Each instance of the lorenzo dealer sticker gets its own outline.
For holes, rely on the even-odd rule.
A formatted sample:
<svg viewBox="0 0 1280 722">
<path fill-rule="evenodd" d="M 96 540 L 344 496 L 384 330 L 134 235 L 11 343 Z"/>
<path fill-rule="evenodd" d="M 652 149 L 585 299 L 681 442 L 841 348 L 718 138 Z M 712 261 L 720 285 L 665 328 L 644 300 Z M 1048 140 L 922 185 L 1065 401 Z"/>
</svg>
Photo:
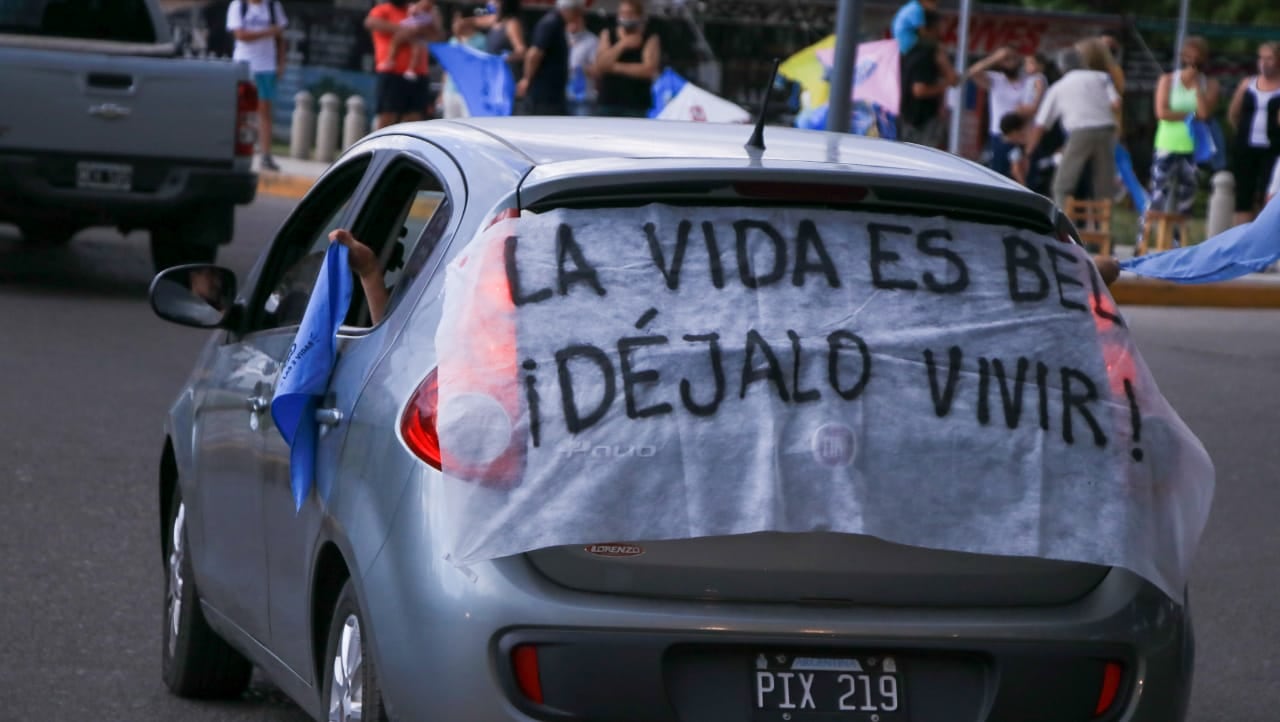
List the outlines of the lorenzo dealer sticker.
<svg viewBox="0 0 1280 722">
<path fill-rule="evenodd" d="M 589 553 L 597 556 L 612 557 L 632 557 L 644 554 L 644 548 L 638 544 L 620 543 L 606 543 L 604 544 L 595 544 L 587 545 L 584 549 Z"/>
</svg>

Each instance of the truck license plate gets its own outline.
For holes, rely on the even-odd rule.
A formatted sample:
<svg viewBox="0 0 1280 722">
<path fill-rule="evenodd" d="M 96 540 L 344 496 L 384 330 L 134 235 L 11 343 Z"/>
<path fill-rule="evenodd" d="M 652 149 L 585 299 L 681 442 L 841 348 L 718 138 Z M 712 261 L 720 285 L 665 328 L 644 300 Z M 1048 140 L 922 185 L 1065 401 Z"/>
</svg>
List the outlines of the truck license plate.
<svg viewBox="0 0 1280 722">
<path fill-rule="evenodd" d="M 757 722 L 795 722 L 836 720 L 854 722 L 906 722 L 905 693 L 901 663 L 893 656 L 871 656 L 819 657 L 761 652 L 755 659 L 752 682 L 754 718 Z"/>
<path fill-rule="evenodd" d="M 132 187 L 132 165 L 123 164 L 88 162 L 79 162 L 76 167 L 77 171 L 77 188 L 84 189 L 122 191 L 130 191 Z"/>
</svg>

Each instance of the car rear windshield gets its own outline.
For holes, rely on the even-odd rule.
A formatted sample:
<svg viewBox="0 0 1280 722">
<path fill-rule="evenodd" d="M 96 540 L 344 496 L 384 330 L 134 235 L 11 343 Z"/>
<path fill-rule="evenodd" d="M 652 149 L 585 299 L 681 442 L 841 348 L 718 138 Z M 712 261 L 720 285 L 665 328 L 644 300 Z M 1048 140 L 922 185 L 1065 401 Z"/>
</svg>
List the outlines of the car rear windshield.
<svg viewBox="0 0 1280 722">
<path fill-rule="evenodd" d="M 0 33 L 50 37 L 58 37 L 149 44 L 157 42 L 156 31 L 146 0 L 3 0 L 0 4 Z"/>
</svg>

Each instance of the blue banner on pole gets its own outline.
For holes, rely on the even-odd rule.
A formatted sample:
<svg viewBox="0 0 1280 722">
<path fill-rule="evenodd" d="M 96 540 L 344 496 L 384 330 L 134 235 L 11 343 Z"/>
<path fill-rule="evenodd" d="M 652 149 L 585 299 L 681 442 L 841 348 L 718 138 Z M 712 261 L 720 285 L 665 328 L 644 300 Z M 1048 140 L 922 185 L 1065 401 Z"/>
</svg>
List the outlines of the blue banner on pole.
<svg viewBox="0 0 1280 722">
<path fill-rule="evenodd" d="M 451 45 L 447 43 L 431 43 L 430 47 L 431 53 L 452 79 L 454 86 L 462 96 L 471 117 L 512 116 L 514 102 L 515 82 L 505 56 L 486 53 L 465 45 Z"/>
</svg>

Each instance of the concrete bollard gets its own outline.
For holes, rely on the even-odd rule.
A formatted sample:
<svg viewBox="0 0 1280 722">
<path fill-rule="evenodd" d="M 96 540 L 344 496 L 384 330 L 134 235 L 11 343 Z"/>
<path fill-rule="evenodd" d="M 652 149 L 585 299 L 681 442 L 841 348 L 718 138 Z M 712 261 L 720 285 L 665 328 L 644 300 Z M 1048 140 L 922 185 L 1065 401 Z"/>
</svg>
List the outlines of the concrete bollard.
<svg viewBox="0 0 1280 722">
<path fill-rule="evenodd" d="M 346 114 L 343 122 L 342 145 L 343 150 L 353 145 L 366 135 L 368 122 L 365 103 L 361 96 L 352 94 L 346 101 Z"/>
<path fill-rule="evenodd" d="M 318 117 L 314 155 L 314 160 L 327 163 L 331 162 L 336 158 L 339 140 L 340 108 L 341 103 L 339 97 L 333 93 L 325 93 L 319 100 L 320 109 Z"/>
<path fill-rule="evenodd" d="M 290 156 L 294 158 L 307 158 L 314 143 L 316 128 L 316 119 L 312 94 L 305 90 L 299 90 L 294 97 L 294 106 L 291 123 L 290 142 Z"/>
<path fill-rule="evenodd" d="M 1214 174 L 1211 180 L 1212 189 L 1208 205 L 1208 210 L 1206 226 L 1206 237 L 1211 237 L 1230 229 L 1233 225 L 1234 221 L 1233 217 L 1235 204 L 1235 181 L 1232 173 L 1224 170 Z"/>
</svg>

